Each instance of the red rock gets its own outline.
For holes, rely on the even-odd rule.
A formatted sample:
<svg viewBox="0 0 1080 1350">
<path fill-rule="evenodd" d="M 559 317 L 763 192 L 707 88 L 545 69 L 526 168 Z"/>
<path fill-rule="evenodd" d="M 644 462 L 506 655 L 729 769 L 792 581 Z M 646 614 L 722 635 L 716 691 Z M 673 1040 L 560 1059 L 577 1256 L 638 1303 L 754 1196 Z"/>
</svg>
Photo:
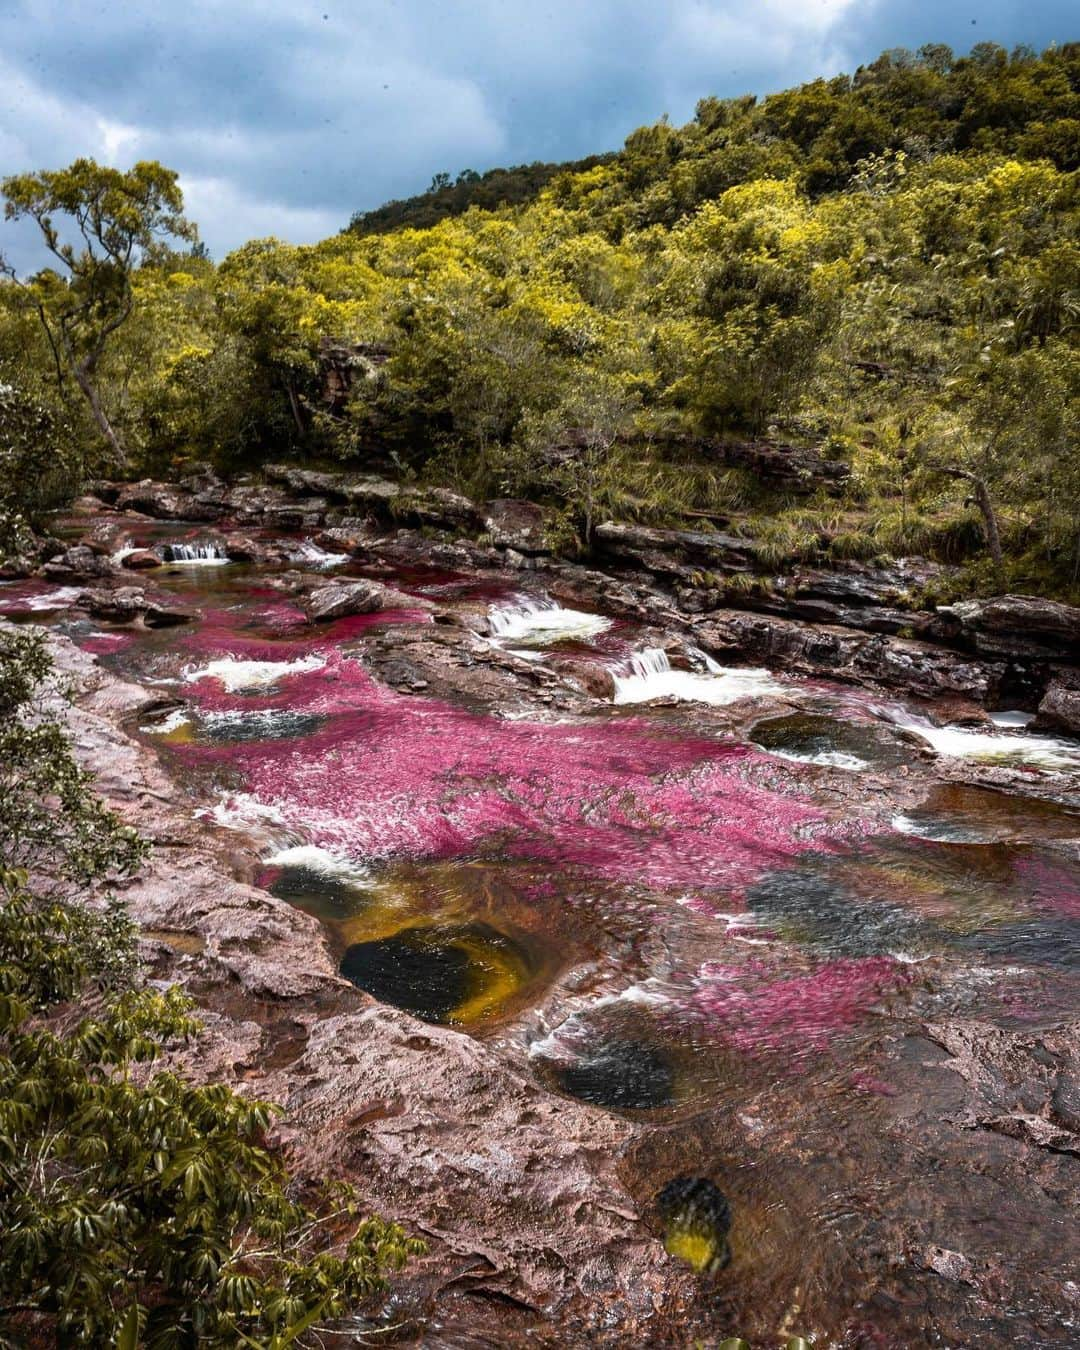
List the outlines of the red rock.
<svg viewBox="0 0 1080 1350">
<path fill-rule="evenodd" d="M 122 560 L 122 566 L 130 570 L 142 570 L 155 568 L 161 566 L 161 560 L 150 550 L 141 549 L 125 555 Z"/>
</svg>

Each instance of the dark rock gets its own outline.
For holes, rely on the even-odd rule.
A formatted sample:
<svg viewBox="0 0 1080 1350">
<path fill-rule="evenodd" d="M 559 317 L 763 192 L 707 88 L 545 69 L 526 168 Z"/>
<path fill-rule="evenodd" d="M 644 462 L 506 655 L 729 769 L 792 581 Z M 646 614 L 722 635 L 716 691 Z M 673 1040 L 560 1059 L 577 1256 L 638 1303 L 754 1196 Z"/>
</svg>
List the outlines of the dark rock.
<svg viewBox="0 0 1080 1350">
<path fill-rule="evenodd" d="M 133 510 L 157 519 L 207 521 L 217 519 L 221 513 L 221 506 L 196 501 L 193 496 L 170 484 L 158 483 L 148 479 L 122 487 L 115 500 L 117 510 Z"/>
<path fill-rule="evenodd" d="M 484 527 L 497 547 L 513 549 L 523 554 L 550 552 L 546 538 L 546 526 L 545 515 L 541 507 L 529 501 L 517 499 L 497 499 L 484 504 Z"/>
<path fill-rule="evenodd" d="M 553 658 L 550 664 L 560 675 L 569 680 L 591 697 L 599 700 L 610 701 L 614 698 L 615 691 L 614 678 L 610 669 L 600 663 L 569 657 Z"/>
<path fill-rule="evenodd" d="M 1074 673 L 1052 679 L 1039 705 L 1035 726 L 1041 729 L 1060 730 L 1080 737 L 1080 675 Z"/>
<path fill-rule="evenodd" d="M 596 527 L 595 538 L 599 550 L 616 558 L 638 561 L 651 572 L 684 574 L 688 564 L 718 569 L 747 570 L 757 549 L 753 541 L 718 532 L 661 529 L 615 522 L 605 522 Z"/>
<path fill-rule="evenodd" d="M 1080 656 L 1080 609 L 1035 596 L 1006 596 L 978 599 L 940 607 L 927 626 L 927 633 L 936 640 L 970 648 L 981 654 L 992 656 L 1074 661 Z"/>
<path fill-rule="evenodd" d="M 462 495 L 445 488 L 432 488 L 404 495 L 400 498 L 396 515 L 415 523 L 438 526 L 450 529 L 476 526 L 480 518 L 478 509 L 472 501 Z"/>
<path fill-rule="evenodd" d="M 78 600 L 78 606 L 87 610 L 94 618 L 119 625 L 137 623 L 145 612 L 147 602 L 144 590 L 134 587 L 121 587 L 114 589 L 87 590 Z"/>
<path fill-rule="evenodd" d="M 1051 1112 L 1060 1125 L 1080 1136 L 1080 1074 L 1072 1073 L 1063 1073 L 1054 1088 L 1051 1099 Z"/>
<path fill-rule="evenodd" d="M 81 595 L 76 603 L 98 620 L 118 625 L 132 625 L 142 623 L 151 628 L 168 627 L 192 622 L 196 616 L 193 612 L 176 607 L 167 606 L 152 598 L 148 598 L 144 590 L 138 587 L 122 587 L 88 590 Z"/>
<path fill-rule="evenodd" d="M 957 621 L 962 628 L 1021 636 L 1035 634 L 1062 639 L 1071 644 L 1080 643 L 1080 608 L 1033 596 L 1006 595 L 987 599 L 977 599 L 940 607 L 938 612 Z"/>
<path fill-rule="evenodd" d="M 356 553 L 364 551 L 366 543 L 370 541 L 370 536 L 365 530 L 349 526 L 339 525 L 323 530 L 315 536 L 313 542 L 320 548 L 331 553 Z"/>
<path fill-rule="evenodd" d="M 242 563 L 264 563 L 271 558 L 271 550 L 263 543 L 249 536 L 233 532 L 225 538 L 222 545 L 226 557 L 231 561 Z"/>
<path fill-rule="evenodd" d="M 68 549 L 64 553 L 46 563 L 41 569 L 42 573 L 47 579 L 64 583 L 76 583 L 87 580 L 112 576 L 117 569 L 109 557 L 99 555 L 85 545 L 78 545 Z"/>
<path fill-rule="evenodd" d="M 161 628 L 177 626 L 193 622 L 198 616 L 195 612 L 174 606 L 166 606 L 152 601 L 147 603 L 143 617 L 145 623 L 148 628 Z"/>
<path fill-rule="evenodd" d="M 264 485 L 255 485 L 241 484 L 230 489 L 223 502 L 223 508 L 230 513 L 238 520 L 246 523 L 259 521 L 273 508 L 281 506 L 284 501 L 284 495 L 280 488 Z"/>
<path fill-rule="evenodd" d="M 833 678 L 902 689 L 928 698 L 946 694 L 974 698 L 994 706 L 1007 673 L 1005 663 L 982 660 L 918 641 L 738 611 L 714 611 L 695 631 L 698 643 L 711 654 L 758 661 L 807 674 L 827 674 Z"/>
</svg>

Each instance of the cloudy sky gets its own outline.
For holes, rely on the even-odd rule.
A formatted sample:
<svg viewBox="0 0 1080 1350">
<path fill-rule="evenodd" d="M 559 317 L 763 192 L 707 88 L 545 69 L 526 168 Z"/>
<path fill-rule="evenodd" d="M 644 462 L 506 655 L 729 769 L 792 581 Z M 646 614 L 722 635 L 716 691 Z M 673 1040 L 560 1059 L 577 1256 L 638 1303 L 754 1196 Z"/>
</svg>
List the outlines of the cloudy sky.
<svg viewBox="0 0 1080 1350">
<path fill-rule="evenodd" d="M 83 154 L 123 167 L 140 158 L 156 158 L 180 172 L 188 209 L 216 258 L 247 238 L 271 234 L 301 243 L 338 231 L 354 211 L 424 189 L 435 172 L 569 158 L 618 147 L 631 129 L 664 113 L 685 122 L 703 94 L 766 93 L 809 78 L 852 69 L 887 47 L 943 40 L 962 52 L 979 40 L 1042 45 L 1080 37 L 1071 0 L 568 0 L 181 0 L 0 0 L 0 174 L 63 165 Z M 25 267 L 34 261 L 30 236 L 0 223 L 0 247 Z"/>
</svg>

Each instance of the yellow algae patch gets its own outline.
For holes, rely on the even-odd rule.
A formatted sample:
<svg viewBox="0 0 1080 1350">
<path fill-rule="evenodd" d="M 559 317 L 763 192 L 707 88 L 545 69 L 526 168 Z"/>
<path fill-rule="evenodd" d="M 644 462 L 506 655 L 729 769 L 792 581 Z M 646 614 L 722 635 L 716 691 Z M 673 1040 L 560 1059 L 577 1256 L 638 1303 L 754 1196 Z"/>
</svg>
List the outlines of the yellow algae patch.
<svg viewBox="0 0 1080 1350">
<path fill-rule="evenodd" d="M 717 1243 L 715 1239 L 703 1233 L 684 1229 L 672 1228 L 665 1235 L 664 1246 L 668 1254 L 685 1262 L 697 1273 L 704 1273 L 713 1265 L 717 1258 Z"/>
</svg>

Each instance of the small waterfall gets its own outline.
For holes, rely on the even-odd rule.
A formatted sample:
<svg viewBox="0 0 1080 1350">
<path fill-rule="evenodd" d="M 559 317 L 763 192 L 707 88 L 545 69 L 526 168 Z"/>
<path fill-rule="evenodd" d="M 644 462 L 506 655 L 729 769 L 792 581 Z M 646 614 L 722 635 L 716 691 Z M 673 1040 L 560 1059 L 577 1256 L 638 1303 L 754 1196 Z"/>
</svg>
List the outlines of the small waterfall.
<svg viewBox="0 0 1080 1350">
<path fill-rule="evenodd" d="M 564 640 L 586 640 L 607 630 L 613 621 L 603 616 L 564 608 L 549 597 L 520 596 L 509 602 L 490 607 L 488 617 L 492 634 L 496 639 L 514 645 L 541 646 Z"/>
<path fill-rule="evenodd" d="M 173 564 L 202 565 L 220 565 L 229 561 L 223 546 L 213 541 L 170 542 L 162 546 L 162 557 L 164 562 Z"/>
<path fill-rule="evenodd" d="M 674 670 L 667 653 L 659 648 L 647 648 L 631 655 L 627 662 L 613 671 L 616 704 L 634 704 L 657 698 L 672 698 L 721 706 L 746 698 L 782 694 L 786 690 L 764 668 L 725 668 L 702 653 L 692 649 L 691 653 L 705 665 L 705 672 Z"/>
<path fill-rule="evenodd" d="M 875 709 L 886 720 L 899 728 L 912 732 L 927 742 L 937 754 L 947 757 L 969 758 L 985 762 L 999 762 L 1030 765 L 1055 770 L 1080 769 L 1080 742 L 1027 733 L 1014 722 L 988 731 L 956 726 L 936 726 L 928 719 L 897 706 Z"/>
<path fill-rule="evenodd" d="M 306 539 L 297 543 L 287 543 L 282 547 L 290 562 L 307 566 L 319 570 L 330 569 L 341 565 L 349 561 L 349 553 L 333 553 L 326 551 L 310 540 Z"/>
</svg>

